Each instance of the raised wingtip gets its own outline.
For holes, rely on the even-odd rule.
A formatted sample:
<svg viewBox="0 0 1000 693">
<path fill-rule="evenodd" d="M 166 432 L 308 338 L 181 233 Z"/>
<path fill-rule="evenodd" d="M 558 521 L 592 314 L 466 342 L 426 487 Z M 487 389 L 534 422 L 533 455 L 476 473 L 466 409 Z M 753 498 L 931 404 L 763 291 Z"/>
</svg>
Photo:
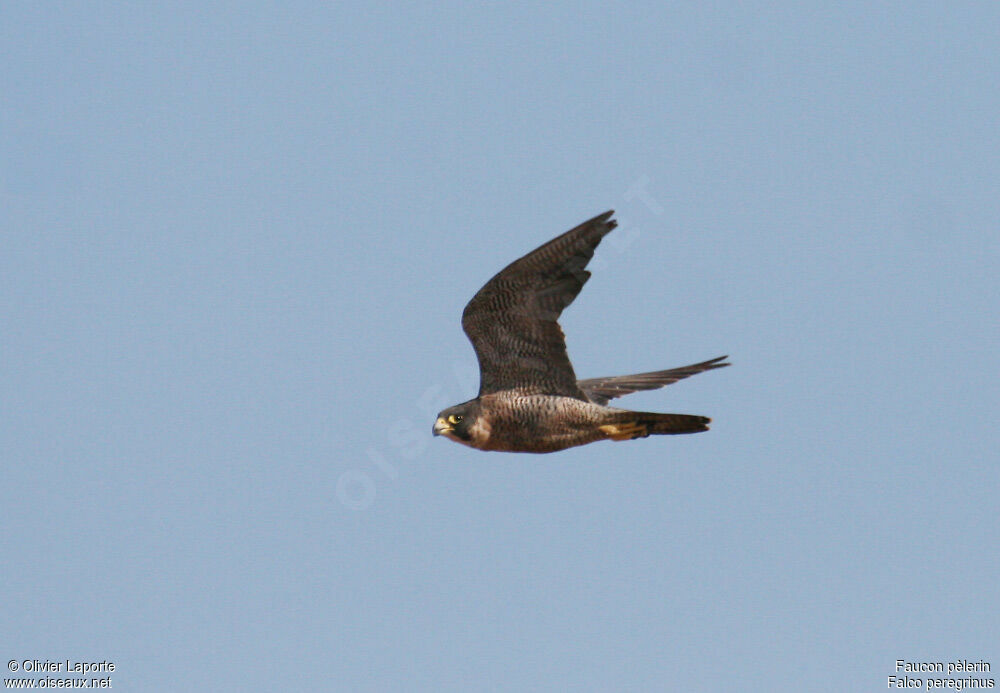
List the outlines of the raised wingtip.
<svg viewBox="0 0 1000 693">
<path fill-rule="evenodd" d="M 603 233 L 607 233 L 616 228 L 618 224 L 617 220 L 609 218 L 615 213 L 613 209 L 596 216 L 584 223 L 585 226 L 600 224 L 604 224 L 606 228 Z"/>
<path fill-rule="evenodd" d="M 610 218 L 616 212 L 612 209 L 596 216 L 584 223 L 586 224 L 603 222 L 607 222 Z M 617 224 L 617 221 L 612 220 L 608 223 L 613 224 Z"/>
</svg>

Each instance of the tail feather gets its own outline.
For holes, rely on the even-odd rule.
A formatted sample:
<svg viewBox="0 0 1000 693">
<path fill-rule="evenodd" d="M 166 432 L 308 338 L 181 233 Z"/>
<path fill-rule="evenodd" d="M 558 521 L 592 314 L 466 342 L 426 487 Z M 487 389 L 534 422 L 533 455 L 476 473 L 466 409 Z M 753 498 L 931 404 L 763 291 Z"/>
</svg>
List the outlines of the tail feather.
<svg viewBox="0 0 1000 693">
<path fill-rule="evenodd" d="M 616 414 L 613 421 L 600 426 L 600 430 L 610 439 L 618 441 L 646 437 L 650 435 L 696 433 L 708 430 L 711 419 L 707 417 L 694 415 L 644 412 L 623 411 Z"/>
</svg>

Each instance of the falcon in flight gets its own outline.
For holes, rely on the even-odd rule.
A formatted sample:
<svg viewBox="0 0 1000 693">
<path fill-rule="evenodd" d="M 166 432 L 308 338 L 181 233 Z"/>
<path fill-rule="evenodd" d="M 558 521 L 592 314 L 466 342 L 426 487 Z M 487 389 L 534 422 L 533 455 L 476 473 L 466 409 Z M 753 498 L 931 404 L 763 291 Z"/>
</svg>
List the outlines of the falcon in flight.
<svg viewBox="0 0 1000 693">
<path fill-rule="evenodd" d="M 477 398 L 439 412 L 432 433 L 481 450 L 545 453 L 602 440 L 624 441 L 651 435 L 694 433 L 708 430 L 709 418 L 695 415 L 639 412 L 606 406 L 609 400 L 641 390 L 657 389 L 700 372 L 727 366 L 724 356 L 680 368 L 630 375 L 578 380 L 567 354 L 564 335 L 557 321 L 563 310 L 573 301 L 591 274 L 585 268 L 602 238 L 617 226 L 610 210 L 566 232 L 507 266 L 487 282 L 464 308 L 462 325 L 475 350 L 480 368 L 480 388 Z"/>
</svg>

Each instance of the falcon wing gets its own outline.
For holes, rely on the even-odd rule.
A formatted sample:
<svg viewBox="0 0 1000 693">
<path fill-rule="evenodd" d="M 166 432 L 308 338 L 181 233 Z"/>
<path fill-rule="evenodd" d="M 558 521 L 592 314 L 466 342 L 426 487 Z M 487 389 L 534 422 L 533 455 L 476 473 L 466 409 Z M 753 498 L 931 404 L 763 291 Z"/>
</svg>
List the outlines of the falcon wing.
<svg viewBox="0 0 1000 693">
<path fill-rule="evenodd" d="M 602 238 L 616 226 L 611 210 L 568 231 L 507 266 L 486 283 L 463 310 L 462 325 L 474 348 L 479 362 L 481 379 L 479 396 L 514 388 L 541 393 L 586 399 L 577 384 L 576 377 L 566 351 L 564 335 L 557 321 L 562 312 L 575 298 L 591 275 L 585 268 Z"/>
<path fill-rule="evenodd" d="M 657 389 L 701 372 L 730 365 L 722 362 L 728 356 L 723 356 L 700 363 L 673 369 L 630 375 L 582 380 L 576 384 L 593 403 L 604 405 L 611 399 L 623 396 L 637 391 Z"/>
</svg>

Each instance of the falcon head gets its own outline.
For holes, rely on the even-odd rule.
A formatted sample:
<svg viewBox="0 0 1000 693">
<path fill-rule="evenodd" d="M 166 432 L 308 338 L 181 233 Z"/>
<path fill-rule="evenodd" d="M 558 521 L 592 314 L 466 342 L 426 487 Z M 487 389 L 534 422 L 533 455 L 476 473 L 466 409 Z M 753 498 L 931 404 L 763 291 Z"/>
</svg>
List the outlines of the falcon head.
<svg viewBox="0 0 1000 693">
<path fill-rule="evenodd" d="M 482 424 L 484 423 L 479 416 L 480 405 L 477 401 L 473 400 L 446 409 L 440 412 L 433 427 L 434 436 L 443 435 L 457 442 L 476 447 L 481 443 L 480 439 L 484 433 Z"/>
</svg>

